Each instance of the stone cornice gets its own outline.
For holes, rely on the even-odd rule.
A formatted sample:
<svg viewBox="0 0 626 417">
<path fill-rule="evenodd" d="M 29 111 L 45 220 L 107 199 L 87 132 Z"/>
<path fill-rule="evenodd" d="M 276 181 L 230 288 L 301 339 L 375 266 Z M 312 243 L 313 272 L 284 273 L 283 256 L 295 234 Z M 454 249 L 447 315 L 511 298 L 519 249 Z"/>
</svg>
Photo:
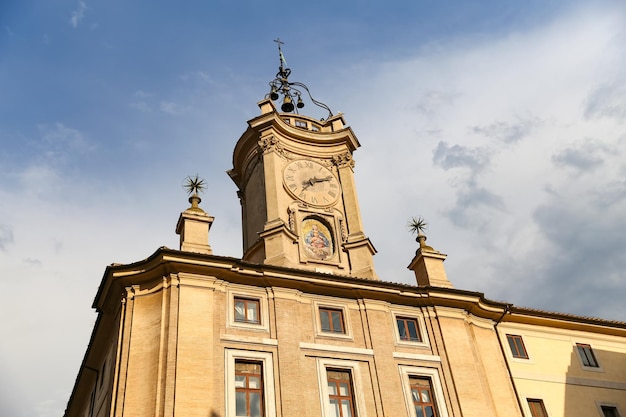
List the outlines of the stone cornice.
<svg viewBox="0 0 626 417">
<path fill-rule="evenodd" d="M 107 267 L 93 305 L 99 311 L 109 311 L 117 309 L 125 287 L 160 280 L 165 276 L 178 273 L 190 273 L 239 284 L 269 287 L 289 288 L 313 294 L 376 300 L 407 306 L 437 306 L 460 309 L 477 317 L 499 321 L 525 323 L 603 333 L 626 335 L 626 323 L 523 308 L 485 298 L 483 293 L 450 288 L 434 287 L 422 287 L 341 275 L 336 275 L 283 267 L 250 263 L 236 258 L 185 252 L 162 247 L 145 260 L 126 265 L 113 264 Z"/>
</svg>

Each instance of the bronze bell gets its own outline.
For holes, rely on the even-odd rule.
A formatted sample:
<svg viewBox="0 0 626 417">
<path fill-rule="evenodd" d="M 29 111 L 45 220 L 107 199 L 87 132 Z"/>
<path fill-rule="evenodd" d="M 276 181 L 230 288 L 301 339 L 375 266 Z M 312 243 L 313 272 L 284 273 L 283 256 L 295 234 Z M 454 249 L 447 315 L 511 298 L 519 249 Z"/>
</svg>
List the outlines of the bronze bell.
<svg viewBox="0 0 626 417">
<path fill-rule="evenodd" d="M 294 106 L 291 97 L 287 96 L 285 96 L 281 109 L 284 112 L 291 112 L 294 110 Z"/>
<path fill-rule="evenodd" d="M 275 88 L 276 87 L 272 87 L 271 89 L 270 96 L 271 100 L 275 101 L 276 100 L 280 97 L 279 96 Z"/>
</svg>

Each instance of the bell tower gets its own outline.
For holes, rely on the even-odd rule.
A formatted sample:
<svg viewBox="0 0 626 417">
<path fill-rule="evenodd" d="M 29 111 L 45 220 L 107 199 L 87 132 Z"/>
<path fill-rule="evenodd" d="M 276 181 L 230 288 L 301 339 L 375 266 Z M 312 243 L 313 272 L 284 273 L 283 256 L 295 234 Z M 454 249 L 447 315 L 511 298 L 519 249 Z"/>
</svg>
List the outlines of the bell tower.
<svg viewBox="0 0 626 417">
<path fill-rule="evenodd" d="M 280 59 L 279 71 L 270 85 L 270 95 L 258 103 L 262 114 L 248 121 L 248 127 L 236 144 L 233 156 L 233 167 L 228 173 L 238 187 L 242 209 L 244 261 L 311 270 L 325 273 L 373 279 L 378 279 L 374 269 L 373 255 L 377 252 L 363 230 L 353 172 L 354 166 L 353 153 L 360 145 L 352 130 L 346 126 L 342 114 L 333 115 L 328 107 L 312 98 L 306 85 L 288 80 L 290 73 L 281 50 L 281 43 L 277 39 Z M 305 107 L 302 98 L 304 89 L 312 102 L 328 111 L 328 118 L 319 120 L 299 114 L 297 110 Z M 282 96 L 281 112 L 272 103 Z"/>
</svg>

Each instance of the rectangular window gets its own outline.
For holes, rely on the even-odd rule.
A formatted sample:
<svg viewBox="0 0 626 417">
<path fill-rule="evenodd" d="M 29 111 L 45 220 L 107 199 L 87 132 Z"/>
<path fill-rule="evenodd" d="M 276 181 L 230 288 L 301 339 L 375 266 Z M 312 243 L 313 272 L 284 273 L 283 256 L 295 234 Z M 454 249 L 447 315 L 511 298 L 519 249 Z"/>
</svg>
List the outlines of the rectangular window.
<svg viewBox="0 0 626 417">
<path fill-rule="evenodd" d="M 515 358 L 527 359 L 529 358 L 527 353 L 521 336 L 517 335 L 511 335 L 507 334 L 506 336 L 513 356 Z"/>
<path fill-rule="evenodd" d="M 603 415 L 603 417 L 619 417 L 619 415 L 616 407 L 612 406 L 604 406 L 604 404 L 601 408 Z"/>
<path fill-rule="evenodd" d="M 418 342 L 423 342 L 419 331 L 419 327 L 417 319 L 413 318 L 407 318 L 397 317 L 396 319 L 400 340 Z"/>
<path fill-rule="evenodd" d="M 425 377 L 409 376 L 409 380 L 413 404 L 415 411 L 417 417 L 437 417 L 437 414 L 432 392 L 433 392 L 431 382 L 429 378 Z"/>
<path fill-rule="evenodd" d="M 242 322 L 247 323 L 260 324 L 259 307 L 260 304 L 258 300 L 235 297 L 234 302 L 234 316 L 236 322 Z"/>
<path fill-rule="evenodd" d="M 593 353 L 591 346 L 587 344 L 576 344 L 577 349 L 580 357 L 584 366 L 591 367 L 599 367 L 598 363 Z"/>
<path fill-rule="evenodd" d="M 343 319 L 343 312 L 342 310 L 320 307 L 319 310 L 321 327 L 322 331 L 326 332 L 339 333 L 345 333 L 345 329 Z"/>
<path fill-rule="evenodd" d="M 295 123 L 296 127 L 305 128 L 306 130 L 307 126 L 307 123 L 303 121 L 299 120 L 296 120 Z"/>
<path fill-rule="evenodd" d="M 240 361 L 236 360 L 235 365 L 236 417 L 262 417 L 264 408 L 263 403 L 263 385 L 262 364 L 257 362 Z"/>
<path fill-rule="evenodd" d="M 333 417 L 351 417 L 355 416 L 354 409 L 354 399 L 350 371 L 346 370 L 331 369 L 327 369 L 326 374 L 327 372 L 328 391 L 330 407 L 330 415 Z"/>
<path fill-rule="evenodd" d="M 545 408 L 542 400 L 540 399 L 527 399 L 531 414 L 532 417 L 548 417 L 548 415 Z"/>
</svg>

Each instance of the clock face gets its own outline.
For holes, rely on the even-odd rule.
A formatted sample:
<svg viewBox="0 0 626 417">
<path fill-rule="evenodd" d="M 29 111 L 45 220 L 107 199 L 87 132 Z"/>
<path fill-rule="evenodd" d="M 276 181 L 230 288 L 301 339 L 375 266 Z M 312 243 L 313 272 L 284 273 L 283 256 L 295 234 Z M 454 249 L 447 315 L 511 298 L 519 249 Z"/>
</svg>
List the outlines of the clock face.
<svg viewBox="0 0 626 417">
<path fill-rule="evenodd" d="M 283 180 L 286 188 L 292 196 L 308 204 L 316 206 L 329 206 L 336 202 L 340 194 L 340 189 L 338 180 L 330 170 L 324 166 L 316 162 L 308 160 L 297 160 L 291 162 L 284 168 L 283 175 Z"/>
</svg>

